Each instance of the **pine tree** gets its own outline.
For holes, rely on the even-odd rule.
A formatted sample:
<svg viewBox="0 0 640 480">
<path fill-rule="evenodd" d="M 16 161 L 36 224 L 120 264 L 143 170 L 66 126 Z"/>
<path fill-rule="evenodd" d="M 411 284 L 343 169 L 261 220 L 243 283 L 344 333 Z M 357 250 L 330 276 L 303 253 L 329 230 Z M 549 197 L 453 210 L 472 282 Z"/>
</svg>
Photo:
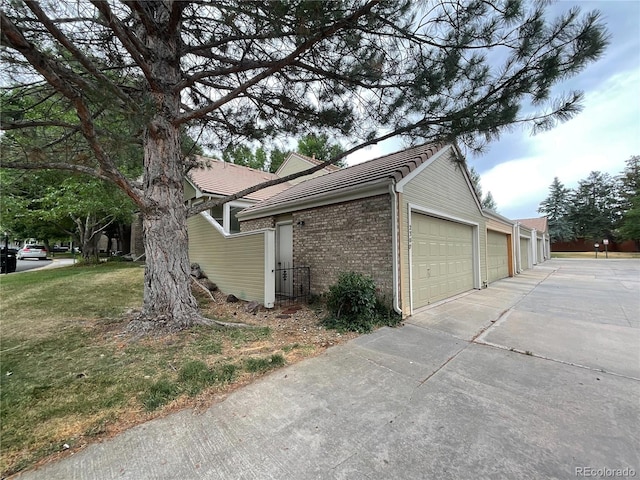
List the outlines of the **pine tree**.
<svg viewBox="0 0 640 480">
<path fill-rule="evenodd" d="M 582 238 L 594 241 L 600 241 L 606 238 L 612 240 L 615 227 L 619 218 L 619 203 L 616 196 L 616 186 L 614 180 L 609 174 L 596 171 L 592 171 L 586 179 L 580 180 L 571 197 L 572 207 L 571 205 L 569 216 L 573 225 L 574 235 L 578 238 Z"/>
<path fill-rule="evenodd" d="M 624 239 L 633 240 L 636 244 L 636 249 L 640 250 L 640 156 L 636 155 L 626 161 L 626 166 L 619 179 L 619 188 L 622 214 L 620 222 L 619 234 Z"/>
<path fill-rule="evenodd" d="M 572 240 L 574 236 L 573 226 L 570 218 L 571 204 L 571 189 L 567 188 L 559 181 L 558 177 L 554 177 L 553 181 L 549 188 L 550 192 L 547 198 L 541 202 L 537 212 L 545 215 L 547 218 L 550 238 L 552 242 L 560 242 Z"/>
</svg>

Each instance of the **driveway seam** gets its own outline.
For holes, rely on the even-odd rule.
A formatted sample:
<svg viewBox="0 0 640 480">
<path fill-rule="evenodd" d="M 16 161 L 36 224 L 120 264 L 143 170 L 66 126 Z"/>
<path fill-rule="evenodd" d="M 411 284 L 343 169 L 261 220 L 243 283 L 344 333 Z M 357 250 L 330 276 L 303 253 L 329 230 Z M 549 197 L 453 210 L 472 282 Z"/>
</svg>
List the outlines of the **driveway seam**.
<svg viewBox="0 0 640 480">
<path fill-rule="evenodd" d="M 640 378 L 638 378 L 610 371 L 604 369 L 591 367 L 576 363 L 536 354 L 530 351 L 525 351 L 515 348 L 484 341 L 476 341 L 475 344 L 512 352 L 527 356 L 541 359 L 561 364 L 575 367 L 591 371 L 610 375 L 640 382 Z"/>
</svg>

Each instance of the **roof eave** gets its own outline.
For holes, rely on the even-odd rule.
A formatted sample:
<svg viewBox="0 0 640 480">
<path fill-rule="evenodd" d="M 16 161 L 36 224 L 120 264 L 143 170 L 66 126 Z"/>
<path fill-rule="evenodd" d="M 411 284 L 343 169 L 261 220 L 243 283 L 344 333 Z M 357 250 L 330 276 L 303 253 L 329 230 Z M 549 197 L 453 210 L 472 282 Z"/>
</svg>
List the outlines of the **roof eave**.
<svg viewBox="0 0 640 480">
<path fill-rule="evenodd" d="M 482 210 L 482 214 L 487 217 L 491 217 L 497 220 L 507 223 L 511 225 L 515 225 L 517 222 L 501 215 L 494 211 L 483 208 Z"/>
<path fill-rule="evenodd" d="M 369 197 L 381 194 L 389 194 L 388 187 L 393 181 L 393 178 L 385 178 L 383 179 L 348 187 L 337 190 L 314 195 L 306 198 L 287 201 L 273 206 L 267 206 L 262 208 L 258 208 L 249 212 L 243 211 L 238 213 L 237 216 L 240 221 L 244 221 L 267 217 L 268 216 L 277 215 L 343 202 Z"/>
</svg>

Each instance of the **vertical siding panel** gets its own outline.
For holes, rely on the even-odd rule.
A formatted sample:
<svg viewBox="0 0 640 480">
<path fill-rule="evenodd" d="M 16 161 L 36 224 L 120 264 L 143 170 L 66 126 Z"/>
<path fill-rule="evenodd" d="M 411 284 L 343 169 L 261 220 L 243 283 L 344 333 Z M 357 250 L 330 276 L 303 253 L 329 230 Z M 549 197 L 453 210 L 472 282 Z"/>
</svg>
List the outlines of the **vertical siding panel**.
<svg viewBox="0 0 640 480">
<path fill-rule="evenodd" d="M 241 299 L 264 302 L 265 264 L 265 232 L 256 232 L 255 234 L 226 238 L 211 225 L 200 214 L 188 219 L 189 235 L 189 253 L 190 261 L 199 264 L 210 280 L 217 284 L 221 291 L 232 294 Z"/>
</svg>

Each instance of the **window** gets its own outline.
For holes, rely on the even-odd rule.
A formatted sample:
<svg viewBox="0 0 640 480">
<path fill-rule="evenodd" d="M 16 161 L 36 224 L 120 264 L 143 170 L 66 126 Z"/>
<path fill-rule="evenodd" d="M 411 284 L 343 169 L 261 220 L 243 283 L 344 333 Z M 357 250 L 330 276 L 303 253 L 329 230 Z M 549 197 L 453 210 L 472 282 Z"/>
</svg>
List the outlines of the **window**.
<svg viewBox="0 0 640 480">
<path fill-rule="evenodd" d="M 229 214 L 230 221 L 229 230 L 227 230 L 231 233 L 236 233 L 240 232 L 240 223 L 235 215 L 239 212 L 245 208 L 243 207 L 230 207 L 230 216 Z"/>
<path fill-rule="evenodd" d="M 210 209 L 210 215 L 218 222 L 220 226 L 224 227 L 224 210 L 223 205 L 219 205 Z"/>
</svg>

